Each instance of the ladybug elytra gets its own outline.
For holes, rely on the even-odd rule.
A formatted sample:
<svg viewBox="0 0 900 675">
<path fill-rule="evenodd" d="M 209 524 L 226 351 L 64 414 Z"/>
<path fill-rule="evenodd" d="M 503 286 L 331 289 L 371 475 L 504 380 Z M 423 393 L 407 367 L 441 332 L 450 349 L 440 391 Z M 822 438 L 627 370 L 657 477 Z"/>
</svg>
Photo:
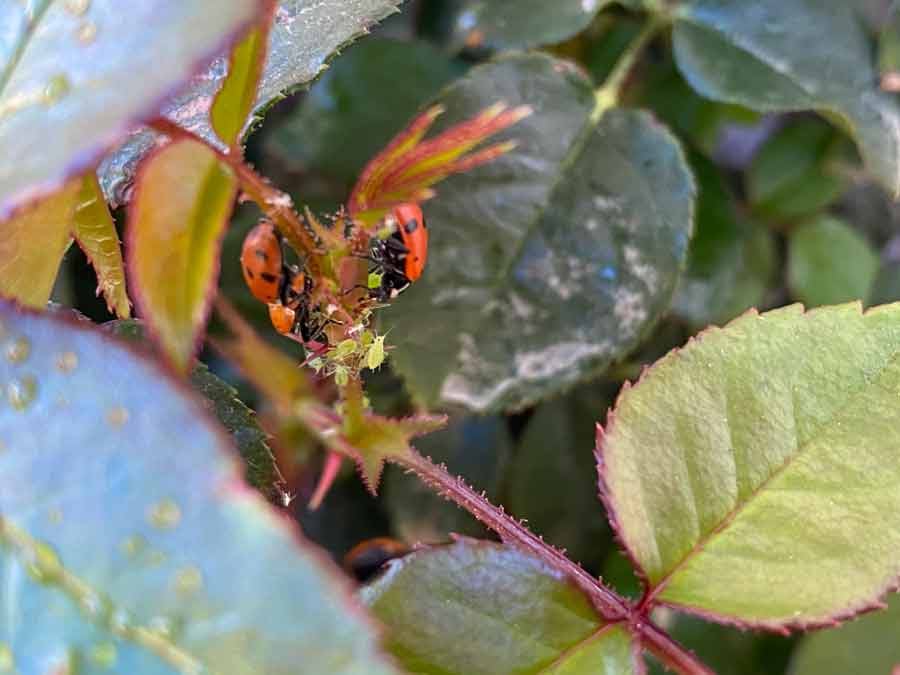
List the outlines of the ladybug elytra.
<svg viewBox="0 0 900 675">
<path fill-rule="evenodd" d="M 428 232 L 422 211 L 418 205 L 412 202 L 395 206 L 387 218 L 393 222 L 393 232 L 384 239 L 373 239 L 372 258 L 382 275 L 380 285 L 372 291 L 381 302 L 394 298 L 422 275 L 427 260 Z"/>
</svg>

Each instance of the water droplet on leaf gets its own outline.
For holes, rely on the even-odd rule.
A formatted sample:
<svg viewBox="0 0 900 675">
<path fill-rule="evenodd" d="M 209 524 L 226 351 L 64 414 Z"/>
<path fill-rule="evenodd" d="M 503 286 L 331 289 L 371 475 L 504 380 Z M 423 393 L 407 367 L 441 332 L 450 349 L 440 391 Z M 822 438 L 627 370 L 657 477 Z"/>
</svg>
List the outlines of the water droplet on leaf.
<svg viewBox="0 0 900 675">
<path fill-rule="evenodd" d="M 29 339 L 21 335 L 20 337 L 12 339 L 5 345 L 4 352 L 7 360 L 11 363 L 22 363 L 27 359 L 31 351 L 31 345 Z"/>
<path fill-rule="evenodd" d="M 86 13 L 90 5 L 90 0 L 66 0 L 65 6 L 68 11 L 76 16 L 81 16 Z"/>
<path fill-rule="evenodd" d="M 181 517 L 181 510 L 177 503 L 170 499 L 163 499 L 151 507 L 148 513 L 148 519 L 151 525 L 160 529 L 170 529 L 176 527 L 180 521 Z"/>
<path fill-rule="evenodd" d="M 192 566 L 188 566 L 177 571 L 173 581 L 175 589 L 179 594 L 186 595 L 190 595 L 195 593 L 203 587 L 203 580 L 201 571 L 196 567 Z"/>
<path fill-rule="evenodd" d="M 76 35 L 79 42 L 84 45 L 89 45 L 95 41 L 97 33 L 97 27 L 95 23 L 89 21 L 81 24 L 77 30 Z"/>
<path fill-rule="evenodd" d="M 47 105 L 52 105 L 56 103 L 69 93 L 71 86 L 70 80 L 67 75 L 62 72 L 51 77 L 47 82 L 42 93 L 43 102 Z"/>
<path fill-rule="evenodd" d="M 55 366 L 60 372 L 67 373 L 74 371 L 77 367 L 78 363 L 78 358 L 77 354 L 71 351 L 67 351 L 58 355 L 55 362 Z"/>
<path fill-rule="evenodd" d="M 126 408 L 119 406 L 115 406 L 108 411 L 106 419 L 109 425 L 116 428 L 122 427 L 123 425 L 127 423 L 129 416 L 128 410 Z"/>
<path fill-rule="evenodd" d="M 51 583 L 58 579 L 62 572 L 63 567 L 58 555 L 49 544 L 39 542 L 34 544 L 30 552 L 31 554 L 25 565 L 26 571 L 32 579 L 40 583 Z"/>
<path fill-rule="evenodd" d="M 136 534 L 128 537 L 121 542 L 120 547 L 123 554 L 129 557 L 135 557 L 145 550 L 147 546 L 147 540 L 142 535 Z"/>
<path fill-rule="evenodd" d="M 35 379 L 31 376 L 26 375 L 20 378 L 10 381 L 7 385 L 6 389 L 7 399 L 12 408 L 18 411 L 23 411 L 35 400 L 37 393 L 37 385 Z"/>
</svg>

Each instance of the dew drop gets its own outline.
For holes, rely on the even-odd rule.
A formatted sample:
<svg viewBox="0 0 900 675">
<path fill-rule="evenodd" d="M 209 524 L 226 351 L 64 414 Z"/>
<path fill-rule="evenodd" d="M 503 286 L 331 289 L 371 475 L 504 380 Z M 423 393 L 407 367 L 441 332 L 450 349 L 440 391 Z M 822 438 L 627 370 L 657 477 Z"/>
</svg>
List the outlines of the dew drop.
<svg viewBox="0 0 900 675">
<path fill-rule="evenodd" d="M 103 619 L 111 613 L 112 608 L 109 601 L 93 590 L 89 590 L 79 595 L 78 602 L 81 610 L 87 618 L 93 621 L 99 621 Z"/>
<path fill-rule="evenodd" d="M 4 352 L 7 360 L 11 363 L 22 363 L 27 359 L 31 351 L 31 345 L 29 339 L 23 336 L 11 340 L 5 345 Z"/>
<path fill-rule="evenodd" d="M 161 500 L 150 508 L 148 512 L 148 520 L 152 526 L 161 529 L 171 529 L 177 526 L 181 518 L 181 510 L 177 503 L 171 499 L 166 498 Z"/>
<path fill-rule="evenodd" d="M 15 670 L 15 663 L 12 651 L 9 645 L 4 642 L 0 642 L 0 673 L 5 672 L 11 672 Z"/>
<path fill-rule="evenodd" d="M 203 586 L 203 579 L 201 571 L 196 566 L 188 566 L 177 571 L 173 580 L 173 584 L 176 591 L 182 595 L 191 595 L 200 590 Z"/>
<path fill-rule="evenodd" d="M 117 658 L 117 650 L 115 646 L 112 642 L 102 642 L 94 645 L 91 650 L 91 659 L 100 667 L 106 669 L 112 668 L 116 664 Z"/>
<path fill-rule="evenodd" d="M 76 16 L 81 16 L 85 14 L 89 8 L 90 4 L 90 0 L 66 0 L 65 7 L 70 13 Z"/>
<path fill-rule="evenodd" d="M 147 541 L 142 535 L 136 534 L 124 539 L 120 545 L 120 550 L 125 556 L 133 558 L 142 553 L 147 548 Z"/>
<path fill-rule="evenodd" d="M 30 577 L 39 583 L 51 583 L 60 577 L 63 569 L 62 564 L 57 553 L 47 544 L 38 542 L 33 547 L 30 558 L 26 562 L 26 571 Z"/>
<path fill-rule="evenodd" d="M 35 400 L 37 393 L 37 383 L 33 377 L 27 375 L 20 378 L 12 380 L 7 384 L 6 389 L 7 399 L 12 408 L 18 411 L 23 411 Z"/>
<path fill-rule="evenodd" d="M 106 419 L 109 425 L 115 428 L 119 428 L 126 424 L 129 417 L 129 413 L 127 409 L 121 406 L 116 406 L 108 410 Z"/>
<path fill-rule="evenodd" d="M 47 105 L 52 105 L 56 103 L 69 93 L 71 87 L 71 83 L 67 75 L 62 72 L 51 77 L 46 83 L 42 93 L 42 100 Z"/>
<path fill-rule="evenodd" d="M 133 623 L 131 615 L 125 610 L 121 609 L 116 609 L 111 615 L 109 621 L 109 625 L 112 632 L 118 635 L 128 635 L 131 630 Z"/>
<path fill-rule="evenodd" d="M 78 358 L 77 354 L 71 351 L 68 351 L 58 354 L 55 361 L 55 366 L 60 372 L 69 373 L 75 370 L 78 365 Z"/>
<path fill-rule="evenodd" d="M 91 44 L 95 41 L 97 34 L 97 25 L 91 21 L 86 21 L 79 26 L 76 32 L 76 36 L 79 42 L 83 45 L 87 45 Z"/>
</svg>

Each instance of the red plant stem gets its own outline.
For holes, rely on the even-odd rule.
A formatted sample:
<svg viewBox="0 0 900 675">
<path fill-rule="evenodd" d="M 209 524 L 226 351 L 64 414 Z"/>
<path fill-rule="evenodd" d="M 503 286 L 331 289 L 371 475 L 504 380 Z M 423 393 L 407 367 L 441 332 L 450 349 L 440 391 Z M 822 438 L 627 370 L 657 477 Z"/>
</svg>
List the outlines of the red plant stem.
<svg viewBox="0 0 900 675">
<path fill-rule="evenodd" d="M 159 117 L 149 123 L 152 128 L 174 139 L 178 138 L 189 139 L 204 145 L 216 154 L 218 158 L 232 169 L 239 180 L 242 191 L 261 208 L 298 252 L 317 253 L 318 248 L 314 239 L 304 226 L 294 208 L 290 197 L 270 184 L 250 167 L 237 152 L 223 151 L 195 133 L 163 117 Z M 312 255 L 308 263 L 315 259 Z"/>
<path fill-rule="evenodd" d="M 644 613 L 647 609 L 637 612 L 629 602 L 604 585 L 560 552 L 533 533 L 499 507 L 492 504 L 481 494 L 476 492 L 459 478 L 452 476 L 441 466 L 414 451 L 409 456 L 390 460 L 416 473 L 418 477 L 444 497 L 460 506 L 499 535 L 505 543 L 515 546 L 536 557 L 571 580 L 587 595 L 602 618 L 608 622 L 626 623 L 644 647 L 655 655 L 667 668 L 680 675 L 715 675 L 663 631 L 649 621 Z"/>
</svg>

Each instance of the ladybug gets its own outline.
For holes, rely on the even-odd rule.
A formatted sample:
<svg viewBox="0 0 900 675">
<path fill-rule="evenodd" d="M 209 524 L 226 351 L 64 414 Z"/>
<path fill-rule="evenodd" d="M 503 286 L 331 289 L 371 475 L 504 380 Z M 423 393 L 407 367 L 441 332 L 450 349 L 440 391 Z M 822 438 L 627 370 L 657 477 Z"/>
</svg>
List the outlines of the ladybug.
<svg viewBox="0 0 900 675">
<path fill-rule="evenodd" d="M 359 582 L 366 582 L 376 575 L 388 561 L 407 555 L 410 551 L 409 547 L 394 539 L 387 537 L 378 537 L 373 539 L 366 540 L 353 547 L 345 556 L 343 562 L 344 569 Z"/>
<path fill-rule="evenodd" d="M 243 242 L 240 260 L 245 282 L 255 298 L 267 304 L 280 301 L 284 279 L 284 263 L 280 237 L 270 221 L 264 220 L 250 231 Z"/>
<path fill-rule="evenodd" d="M 285 270 L 286 277 L 281 296 L 281 301 L 277 303 L 270 303 L 268 307 L 270 320 L 278 332 L 287 335 L 292 333 L 299 334 L 304 342 L 309 342 L 320 336 L 323 324 L 313 324 L 310 312 L 310 296 L 312 289 L 312 280 L 304 271 L 295 268 Z"/>
<path fill-rule="evenodd" d="M 392 221 L 393 231 L 386 239 L 374 238 L 371 254 L 377 270 L 382 274 L 380 286 L 372 290 L 374 296 L 382 302 L 392 299 L 421 277 L 427 260 L 428 232 L 422 211 L 418 205 L 413 203 L 405 203 L 394 207 L 386 220 Z"/>
</svg>

